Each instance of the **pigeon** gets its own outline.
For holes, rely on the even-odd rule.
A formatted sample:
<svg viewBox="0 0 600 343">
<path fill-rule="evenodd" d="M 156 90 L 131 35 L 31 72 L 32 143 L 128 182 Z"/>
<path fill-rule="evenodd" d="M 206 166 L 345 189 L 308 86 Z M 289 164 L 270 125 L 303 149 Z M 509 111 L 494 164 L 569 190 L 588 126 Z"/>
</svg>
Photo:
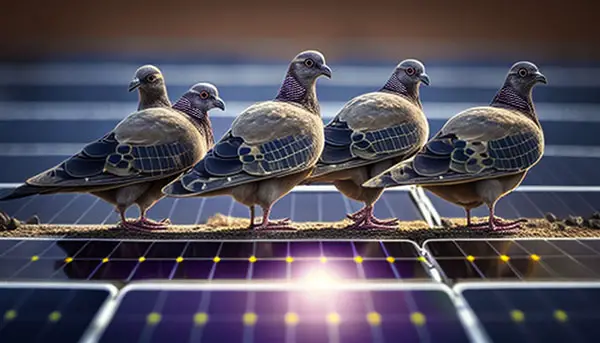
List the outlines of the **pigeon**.
<svg viewBox="0 0 600 343">
<path fill-rule="evenodd" d="M 509 230 L 518 229 L 522 220 L 508 222 L 495 217 L 494 211 L 497 201 L 520 185 L 528 170 L 538 163 L 544 152 L 544 138 L 542 129 L 535 110 L 532 98 L 533 87 L 539 83 L 547 84 L 547 79 L 532 62 L 516 62 L 510 69 L 503 85 L 488 106 L 470 108 L 450 118 L 440 130 L 411 161 L 402 162 L 366 182 L 365 187 L 387 187 L 399 185 L 419 185 L 444 199 L 466 209 L 467 227 L 494 230 Z M 489 219 L 487 223 L 475 225 L 471 223 L 470 210 L 484 204 L 488 206 L 489 212 Z"/>
<path fill-rule="evenodd" d="M 324 143 L 323 124 L 316 92 L 316 79 L 321 76 L 331 77 L 331 69 L 326 64 L 325 58 L 319 51 L 304 51 L 296 56 L 291 62 L 278 94 L 273 100 L 257 103 L 247 108 L 234 120 L 230 129 L 215 145 L 199 163 L 162 190 L 168 196 L 177 197 L 228 195 L 250 208 L 250 229 L 265 230 L 296 230 L 289 225 L 289 217 L 279 221 L 269 219 L 272 205 L 306 178 L 313 169 L 323 149 Z M 254 219 L 256 204 L 263 209 L 263 219 L 261 225 L 255 225 Z"/>
<path fill-rule="evenodd" d="M 144 65 L 137 69 L 135 74 L 129 85 L 128 90 L 131 92 L 137 89 L 139 94 L 138 111 L 150 108 L 164 107 L 165 108 L 171 107 L 171 103 L 168 96 L 164 78 L 162 73 L 156 66 L 150 65 Z"/>
<path fill-rule="evenodd" d="M 419 151 L 428 140 L 429 128 L 419 97 L 419 88 L 421 83 L 429 85 L 430 81 L 423 64 L 419 60 L 407 59 L 398 64 L 388 81 L 380 90 L 355 97 L 347 103 L 330 123 L 325 126 L 325 147 L 315 170 L 305 183 L 322 182 L 330 182 L 347 197 L 365 203 L 361 210 L 347 216 L 355 222 L 347 228 L 369 229 L 396 227 L 397 220 L 382 221 L 374 217 L 373 206 L 383 192 L 385 188 L 366 188 L 361 186 L 364 182 L 396 164 L 411 157 Z"/>
<path fill-rule="evenodd" d="M 175 178 L 201 160 L 214 143 L 208 111 L 214 108 L 224 110 L 225 104 L 219 97 L 217 87 L 208 83 L 198 83 L 192 87 L 169 108 L 159 107 L 146 109 L 132 113 L 123 120 L 110 132 L 98 140 L 88 144 L 78 153 L 54 167 L 28 179 L 25 184 L 0 197 L 1 201 L 38 194 L 73 193 L 90 193 L 114 205 L 121 218 L 121 226 L 126 229 L 148 231 L 166 229 L 167 225 L 147 219 L 146 212 L 163 196 L 161 189 Z M 126 210 L 134 204 L 138 205 L 141 214 L 139 220 L 129 221 L 125 218 Z"/>
</svg>

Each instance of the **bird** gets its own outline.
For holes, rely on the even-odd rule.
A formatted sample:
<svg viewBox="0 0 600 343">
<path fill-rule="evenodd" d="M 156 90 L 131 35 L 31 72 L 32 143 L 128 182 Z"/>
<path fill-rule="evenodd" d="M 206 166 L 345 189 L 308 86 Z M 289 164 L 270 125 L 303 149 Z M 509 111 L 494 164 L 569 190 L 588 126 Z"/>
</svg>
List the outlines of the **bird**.
<svg viewBox="0 0 600 343">
<path fill-rule="evenodd" d="M 321 76 L 331 78 L 331 68 L 327 65 L 323 54 L 312 49 L 297 54 L 290 63 L 288 69 L 278 93 L 273 100 L 256 103 L 245 109 L 232 123 L 231 127 L 198 164 L 163 189 L 166 196 L 179 197 L 228 195 L 250 208 L 250 230 L 296 230 L 290 224 L 289 217 L 278 221 L 269 219 L 272 205 L 308 176 L 313 169 L 323 149 L 324 143 L 323 123 L 316 92 L 316 81 Z M 262 207 L 262 224 L 255 225 L 255 205 Z"/>
<path fill-rule="evenodd" d="M 164 107 L 165 108 L 171 107 L 171 103 L 168 96 L 164 77 L 159 68 L 153 65 L 143 65 L 137 69 L 132 79 L 129 84 L 128 90 L 131 92 L 137 89 L 139 94 L 138 111 L 150 108 Z"/>
<path fill-rule="evenodd" d="M 2 201 L 38 194 L 77 193 L 88 193 L 98 197 L 113 205 L 121 218 L 120 224 L 124 229 L 146 231 L 162 230 L 167 228 L 166 224 L 148 219 L 145 214 L 156 202 L 164 197 L 160 189 L 198 162 L 214 144 L 214 140 L 208 111 L 214 108 L 225 109 L 225 103 L 219 96 L 217 87 L 209 83 L 196 83 L 170 107 L 157 107 L 140 110 L 129 115 L 112 130 L 101 138 L 88 144 L 79 152 L 56 166 L 28 179 L 23 185 L 0 197 Z M 135 203 L 140 209 L 140 217 L 134 221 L 128 221 L 125 215 L 126 210 Z M 139 87 L 155 87 L 134 79 L 133 84 L 140 82 Z"/>
<path fill-rule="evenodd" d="M 367 188 L 362 186 L 363 183 L 399 162 L 411 157 L 423 147 L 429 136 L 429 126 L 423 110 L 419 95 L 419 90 L 421 83 L 429 86 L 430 80 L 425 71 L 425 66 L 419 61 L 412 58 L 399 62 L 388 80 L 380 90 L 360 95 L 348 101 L 331 122 L 324 127 L 325 147 L 315 170 L 305 183 L 324 182 L 332 183 L 341 193 L 350 198 L 364 203 L 362 210 L 346 216 L 355 222 L 347 228 L 379 229 L 396 227 L 398 220 L 382 221 L 374 216 L 373 206 L 383 192 L 385 188 Z"/>
<path fill-rule="evenodd" d="M 504 83 L 498 91 L 489 105 L 467 109 L 450 118 L 440 130 L 411 161 L 402 162 L 366 182 L 364 187 L 389 187 L 399 185 L 419 185 L 445 200 L 465 208 L 468 228 L 501 231 L 518 229 L 523 220 L 505 221 L 495 217 L 495 206 L 498 200 L 519 186 L 529 170 L 539 162 L 544 152 L 544 134 L 535 109 L 532 97 L 534 85 L 547 83 L 547 79 L 533 62 L 521 61 L 512 65 L 507 74 Z M 489 218 L 487 223 L 472 224 L 470 210 L 484 204 L 488 206 Z"/>
</svg>

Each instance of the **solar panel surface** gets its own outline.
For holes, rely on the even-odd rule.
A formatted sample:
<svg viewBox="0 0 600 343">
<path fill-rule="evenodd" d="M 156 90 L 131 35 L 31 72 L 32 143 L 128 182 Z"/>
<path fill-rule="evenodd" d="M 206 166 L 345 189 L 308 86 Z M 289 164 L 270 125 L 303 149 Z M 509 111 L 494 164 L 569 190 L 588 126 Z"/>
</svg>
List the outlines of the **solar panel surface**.
<svg viewBox="0 0 600 343">
<path fill-rule="evenodd" d="M 59 342 L 63 343 L 78 342 L 84 335 L 93 334 L 90 325 L 95 319 L 98 313 L 108 300 L 115 296 L 117 291 L 115 287 L 107 285 L 91 284 L 76 284 L 8 283 L 0 284 L 0 313 L 2 317 L 0 324 L 0 341 L 10 343 Z"/>
<path fill-rule="evenodd" d="M 444 277 L 451 280 L 472 279 L 512 279 L 521 280 L 550 279 L 554 280 L 567 279 L 600 279 L 600 239 L 446 239 L 435 239 L 424 242 L 424 248 Z"/>
<path fill-rule="evenodd" d="M 440 284 L 331 284 L 327 285 L 310 283 L 324 281 L 321 274 L 317 279 L 306 279 L 307 283 L 285 284 L 254 283 L 248 284 L 149 284 L 128 286 L 121 292 L 115 312 L 99 342 L 137 342 L 141 343 L 173 341 L 182 342 L 313 342 L 396 342 L 400 339 L 404 342 L 468 342 L 469 338 L 462 325 L 447 288 Z"/>
<path fill-rule="evenodd" d="M 600 301 L 600 283 L 572 283 L 567 282 L 525 283 L 492 283 L 469 283 L 459 284 L 454 288 L 464 299 L 482 327 L 485 337 L 492 342 L 578 342 L 597 342 L 600 334 L 600 316 L 597 306 Z"/>
<path fill-rule="evenodd" d="M 238 241 L 162 240 L 150 241 L 83 239 L 1 239 L 0 244 L 0 279 L 14 280 L 27 279 L 59 280 L 68 279 L 126 281 L 157 279 L 245 280 L 298 279 L 314 267 L 325 268 L 341 278 L 357 280 L 368 279 L 430 279 L 428 272 L 430 265 L 420 254 L 420 249 L 413 242 L 405 240 L 385 241 L 374 240 L 368 241 L 328 240 L 299 241 L 274 240 Z"/>
</svg>

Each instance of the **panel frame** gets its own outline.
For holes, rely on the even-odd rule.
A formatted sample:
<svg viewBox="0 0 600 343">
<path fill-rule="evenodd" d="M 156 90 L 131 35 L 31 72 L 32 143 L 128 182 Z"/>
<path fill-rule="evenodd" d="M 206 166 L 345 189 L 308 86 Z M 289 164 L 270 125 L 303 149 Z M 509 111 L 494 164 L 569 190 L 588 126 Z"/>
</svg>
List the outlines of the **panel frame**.
<svg viewBox="0 0 600 343">
<path fill-rule="evenodd" d="M 110 310 L 114 305 L 114 303 L 118 296 L 119 290 L 114 284 L 103 282 L 72 282 L 50 281 L 46 282 L 36 281 L 2 281 L 0 283 L 0 288 L 27 288 L 50 289 L 68 289 L 75 290 L 79 289 L 84 290 L 107 290 L 109 293 L 108 297 L 98 309 L 95 315 L 84 332 L 79 341 L 82 343 L 92 343 L 96 341 L 92 338 L 97 335 L 98 328 L 102 327 L 103 323 L 106 319 L 106 312 Z"/>
<path fill-rule="evenodd" d="M 165 280 L 148 282 L 142 281 L 133 282 L 128 284 L 120 290 L 115 300 L 104 311 L 101 316 L 103 320 L 98 323 L 99 325 L 90 340 L 81 342 L 86 343 L 99 342 L 118 310 L 123 300 L 129 292 L 134 291 L 152 290 L 161 291 L 249 291 L 280 291 L 284 292 L 291 291 L 306 291 L 307 289 L 333 291 L 409 291 L 413 290 L 434 291 L 442 291 L 450 298 L 458 317 L 467 337 L 474 343 L 481 341 L 474 323 L 464 312 L 463 300 L 455 293 L 451 287 L 443 283 L 435 282 L 359 282 L 356 283 L 336 282 L 331 284 L 315 285 L 308 286 L 304 283 L 283 281 L 284 282 L 259 282 L 255 281 L 243 282 L 177 282 Z"/>
<path fill-rule="evenodd" d="M 558 237 L 554 238 L 526 237 L 494 237 L 492 238 L 459 238 L 455 239 L 451 238 L 434 238 L 425 240 L 420 247 L 420 251 L 433 267 L 434 273 L 438 273 L 439 281 L 451 285 L 455 282 L 446 275 L 443 269 L 426 245 L 430 242 L 442 242 L 465 241 L 480 241 L 484 242 L 497 241 L 571 241 L 584 241 L 593 240 L 600 241 L 600 237 Z M 532 283 L 539 282 L 543 283 L 551 281 L 535 281 L 515 280 L 515 282 L 530 282 Z M 460 281 L 456 284 L 472 283 L 478 281 Z M 510 281 L 495 281 L 489 280 L 485 282 L 512 282 Z M 596 281 L 581 281 L 583 283 L 594 282 Z M 554 281 L 557 282 L 564 282 L 562 281 Z M 488 279 L 481 279 L 482 281 Z"/>
<path fill-rule="evenodd" d="M 461 303 L 461 309 L 466 320 L 472 323 L 475 333 L 479 339 L 475 342 L 491 343 L 492 341 L 488 336 L 482 324 L 469 304 L 463 295 L 463 292 L 469 290 L 486 290 L 533 289 L 563 289 L 586 288 L 592 287 L 600 289 L 600 281 L 579 281 L 577 282 L 571 281 L 485 281 L 471 281 L 454 284 L 451 289 L 456 298 L 457 303 Z"/>
</svg>

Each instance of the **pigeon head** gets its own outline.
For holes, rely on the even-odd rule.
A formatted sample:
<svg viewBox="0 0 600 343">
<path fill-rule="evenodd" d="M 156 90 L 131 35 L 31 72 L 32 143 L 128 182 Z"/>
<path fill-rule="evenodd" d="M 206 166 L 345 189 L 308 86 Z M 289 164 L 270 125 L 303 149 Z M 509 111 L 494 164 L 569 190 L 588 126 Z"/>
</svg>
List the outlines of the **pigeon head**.
<svg viewBox="0 0 600 343">
<path fill-rule="evenodd" d="M 162 90 L 165 86 L 164 79 L 162 74 L 160 70 L 156 67 L 152 65 L 145 65 L 139 68 L 138 68 L 134 76 L 129 85 L 128 89 L 130 92 L 136 89 L 140 88 L 140 90 Z"/>
<path fill-rule="evenodd" d="M 525 92 L 525 93 L 532 89 L 537 83 L 541 83 L 546 84 L 547 80 L 545 76 L 541 73 L 536 65 L 530 62 L 522 61 L 514 64 L 510 69 L 507 75 L 506 79 L 506 83 L 510 84 L 515 90 Z"/>
<path fill-rule="evenodd" d="M 425 72 L 425 67 L 420 61 L 413 59 L 408 59 L 401 62 L 396 68 L 394 72 L 395 74 L 402 83 L 406 85 L 412 84 L 417 86 L 421 81 L 426 85 L 430 84 L 429 76 Z"/>
<path fill-rule="evenodd" d="M 400 94 L 412 99 L 417 103 L 420 104 L 419 95 L 419 87 L 421 83 L 428 85 L 430 84 L 430 80 L 425 71 L 425 66 L 420 61 L 413 59 L 406 59 L 398 64 L 392 75 L 382 89 L 382 90 Z"/>
<path fill-rule="evenodd" d="M 325 58 L 319 51 L 304 51 L 296 56 L 292 61 L 290 65 L 289 72 L 301 83 L 306 86 L 308 86 L 316 80 L 321 75 L 331 78 L 332 74 L 330 67 L 326 65 Z"/>
<path fill-rule="evenodd" d="M 275 99 L 280 101 L 293 102 L 300 104 L 313 113 L 320 113 L 320 110 L 316 94 L 316 79 L 322 75 L 331 78 L 332 72 L 330 68 L 326 63 L 324 55 L 317 51 L 310 50 L 299 53 L 291 62 L 285 78 Z"/>
<path fill-rule="evenodd" d="M 219 96 L 218 89 L 213 85 L 209 83 L 198 83 L 193 86 L 179 99 L 176 102 L 173 106 L 173 108 L 199 119 L 205 118 L 209 110 L 216 108 L 223 110 L 225 110 L 225 103 Z"/>
<path fill-rule="evenodd" d="M 505 83 L 495 96 L 490 106 L 506 108 L 519 111 L 538 122 L 532 98 L 532 89 L 538 83 L 547 83 L 547 79 L 539 70 L 536 65 L 530 62 L 522 61 L 514 64 L 510 69 L 506 77 Z"/>
</svg>

